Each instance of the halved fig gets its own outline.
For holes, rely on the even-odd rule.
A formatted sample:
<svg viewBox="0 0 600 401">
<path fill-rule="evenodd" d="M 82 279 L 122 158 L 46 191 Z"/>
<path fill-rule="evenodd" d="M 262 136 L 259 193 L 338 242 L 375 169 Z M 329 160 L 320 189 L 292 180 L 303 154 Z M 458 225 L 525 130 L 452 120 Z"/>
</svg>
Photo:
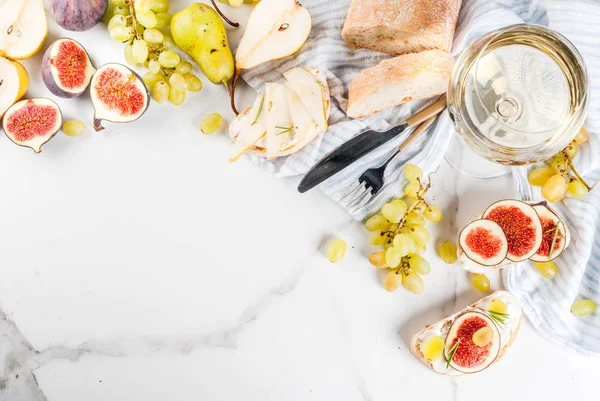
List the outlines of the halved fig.
<svg viewBox="0 0 600 401">
<path fill-rule="evenodd" d="M 120 123 L 130 122 L 136 120 L 142 116 L 148 108 L 149 102 L 149 93 L 141 77 L 127 67 L 123 65 L 115 63 L 109 63 L 100 67 L 92 77 L 90 92 L 95 111 L 94 120 L 94 127 L 96 131 L 100 131 L 105 128 L 101 125 L 102 120 Z"/>
<path fill-rule="evenodd" d="M 533 205 L 540 218 L 542 224 L 543 236 L 542 243 L 537 252 L 530 259 L 537 262 L 546 262 L 556 259 L 566 248 L 570 242 L 570 233 L 566 225 L 562 219 L 545 204 Z"/>
<path fill-rule="evenodd" d="M 3 129 L 8 138 L 17 145 L 31 148 L 37 153 L 41 153 L 41 147 L 51 139 L 59 130 L 62 124 L 62 115 L 59 107 L 54 101 L 44 98 L 38 98 L 19 101 L 9 108 L 6 112 L 3 119 Z"/>
<path fill-rule="evenodd" d="M 480 219 L 471 222 L 463 229 L 459 237 L 459 243 L 460 247 L 468 258 L 479 264 L 486 266 L 495 266 L 501 263 L 507 257 L 508 251 L 508 242 L 503 230 L 495 221 Z"/>
<path fill-rule="evenodd" d="M 444 354 L 451 367 L 463 373 L 474 373 L 482 371 L 493 363 L 497 358 L 499 354 L 501 346 L 501 340 L 499 331 L 497 326 L 489 316 L 483 313 L 471 310 L 464 313 L 455 319 L 446 337 Z M 473 337 L 481 328 L 489 327 L 492 331 L 491 341 L 485 345 L 481 346 L 476 345 L 473 341 Z"/>
<path fill-rule="evenodd" d="M 69 98 L 76 97 L 82 94 L 89 85 L 92 76 L 96 71 L 92 64 L 88 54 L 81 44 L 71 39 L 65 38 L 56 41 L 48 48 L 44 55 L 42 63 L 42 77 L 48 89 L 55 95 L 64 98 Z"/>
<path fill-rule="evenodd" d="M 505 234 L 508 241 L 508 251 L 507 258 L 514 262 L 518 262 L 528 259 L 537 252 L 542 242 L 543 234 L 541 221 L 537 213 L 533 207 L 521 201 L 515 200 L 503 200 L 493 204 L 483 213 L 483 219 L 491 220 L 497 223 L 501 227 Z"/>
</svg>

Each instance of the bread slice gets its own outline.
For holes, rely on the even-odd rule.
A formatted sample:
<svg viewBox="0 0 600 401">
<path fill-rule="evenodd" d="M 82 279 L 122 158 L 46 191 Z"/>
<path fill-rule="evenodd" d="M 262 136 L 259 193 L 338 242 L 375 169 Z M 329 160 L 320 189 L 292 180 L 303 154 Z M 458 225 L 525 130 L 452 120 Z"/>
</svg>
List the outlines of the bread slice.
<svg viewBox="0 0 600 401">
<path fill-rule="evenodd" d="M 430 336 L 436 335 L 440 335 L 445 338 L 451 326 L 455 319 L 464 313 L 471 310 L 486 311 L 489 304 L 493 299 L 498 298 L 504 302 L 507 306 L 507 312 L 509 315 L 503 328 L 499 328 L 501 335 L 501 345 L 499 354 L 496 359 L 488 368 L 499 361 L 505 354 L 508 349 L 513 343 L 519 331 L 522 317 L 522 310 L 520 304 L 514 296 L 506 291 L 497 291 L 492 294 L 474 303 L 462 310 L 456 313 L 446 317 L 433 325 L 429 325 L 422 331 L 418 333 L 412 338 L 410 347 L 413 354 L 425 365 L 438 373 L 455 376 L 459 376 L 465 374 L 450 367 L 446 368 L 446 361 L 443 356 L 436 361 L 430 361 L 426 359 L 421 348 Z"/>
<path fill-rule="evenodd" d="M 449 53 L 438 50 L 431 50 L 418 53 L 408 54 L 382 61 L 379 65 L 365 70 L 355 79 L 350 83 L 347 116 L 354 118 L 359 118 L 373 114 L 387 108 L 414 100 L 429 98 L 446 92 L 451 77 L 454 60 Z"/>
<path fill-rule="evenodd" d="M 398 55 L 435 49 L 450 51 L 462 0 L 353 0 L 348 13 L 342 32 L 342 37 L 351 48 L 364 48 L 394 55 Z"/>
</svg>

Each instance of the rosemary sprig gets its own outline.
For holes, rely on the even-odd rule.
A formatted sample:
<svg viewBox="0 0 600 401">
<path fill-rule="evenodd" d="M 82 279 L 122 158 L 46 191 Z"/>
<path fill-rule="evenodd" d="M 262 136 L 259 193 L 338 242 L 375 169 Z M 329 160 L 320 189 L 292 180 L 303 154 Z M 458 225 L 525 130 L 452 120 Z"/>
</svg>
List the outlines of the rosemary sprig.
<svg viewBox="0 0 600 401">
<path fill-rule="evenodd" d="M 450 364 L 456 353 L 460 343 L 460 337 L 455 344 L 452 347 L 449 353 L 450 355 L 448 359 L 447 357 L 447 361 L 446 368 L 450 368 Z"/>
<path fill-rule="evenodd" d="M 258 110 L 257 114 L 253 123 L 252 123 L 253 125 L 257 123 L 260 116 L 263 110 L 264 103 L 265 99 L 265 97 L 263 96 Z"/>
<path fill-rule="evenodd" d="M 488 312 L 491 318 L 495 321 L 502 327 L 506 324 L 506 319 L 508 319 L 510 315 L 506 313 L 488 310 Z"/>
<path fill-rule="evenodd" d="M 275 128 L 279 129 L 283 130 L 275 135 L 278 136 L 292 131 L 294 126 L 290 127 L 275 126 Z"/>
<path fill-rule="evenodd" d="M 549 253 L 549 258 L 552 258 L 552 256 L 554 252 L 555 247 L 559 231 L 558 229 L 558 225 L 557 224 L 556 228 L 551 245 Z"/>
<path fill-rule="evenodd" d="M 544 230 L 544 234 L 552 232 L 556 230 L 558 230 L 558 225 L 554 227 L 545 231 Z"/>
<path fill-rule="evenodd" d="M 322 87 L 325 88 L 324 84 L 320 81 L 317 79 L 316 78 L 316 82 Z"/>
</svg>

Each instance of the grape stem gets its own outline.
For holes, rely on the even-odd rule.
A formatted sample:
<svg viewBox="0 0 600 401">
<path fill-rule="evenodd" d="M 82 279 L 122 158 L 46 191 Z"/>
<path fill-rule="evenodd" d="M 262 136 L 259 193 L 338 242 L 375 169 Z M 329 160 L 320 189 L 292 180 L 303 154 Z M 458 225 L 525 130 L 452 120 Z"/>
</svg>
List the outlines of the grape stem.
<svg viewBox="0 0 600 401">
<path fill-rule="evenodd" d="M 211 0 L 211 2 L 213 6 L 217 12 L 223 19 L 225 21 L 230 25 L 237 28 L 238 26 L 239 28 L 240 24 L 236 22 L 231 21 L 226 15 L 224 15 L 220 9 L 216 4 L 214 0 Z"/>
<path fill-rule="evenodd" d="M 592 187 L 589 186 L 586 182 L 580 175 L 576 169 L 571 159 L 567 157 L 566 159 L 569 166 L 575 175 L 578 180 L 587 188 L 588 192 L 592 190 L 595 186 L 595 185 Z"/>
</svg>

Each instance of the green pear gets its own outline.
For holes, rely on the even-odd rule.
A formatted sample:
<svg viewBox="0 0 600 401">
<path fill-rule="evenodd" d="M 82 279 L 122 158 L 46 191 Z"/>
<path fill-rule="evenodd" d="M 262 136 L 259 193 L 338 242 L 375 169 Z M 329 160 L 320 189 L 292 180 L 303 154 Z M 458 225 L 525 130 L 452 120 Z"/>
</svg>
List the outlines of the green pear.
<svg viewBox="0 0 600 401">
<path fill-rule="evenodd" d="M 171 31 L 175 44 L 194 59 L 208 79 L 213 83 L 227 85 L 234 73 L 234 59 L 229 45 L 225 27 L 218 13 L 208 5 L 200 3 L 196 3 L 173 15 L 171 22 Z"/>
</svg>

